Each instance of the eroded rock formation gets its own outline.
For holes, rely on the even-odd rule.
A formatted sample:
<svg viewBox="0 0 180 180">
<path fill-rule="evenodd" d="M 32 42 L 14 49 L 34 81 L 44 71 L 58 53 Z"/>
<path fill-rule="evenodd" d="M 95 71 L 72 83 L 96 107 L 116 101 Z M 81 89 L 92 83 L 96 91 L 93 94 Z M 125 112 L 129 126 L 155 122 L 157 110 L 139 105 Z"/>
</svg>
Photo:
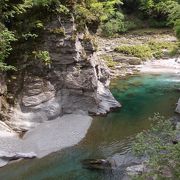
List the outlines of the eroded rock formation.
<svg viewBox="0 0 180 180">
<path fill-rule="evenodd" d="M 121 107 L 120 105 L 114 98 L 108 88 L 109 82 L 109 74 L 108 69 L 104 64 L 100 62 L 96 55 L 95 47 L 91 38 L 88 32 L 84 33 L 77 33 L 75 24 L 73 18 L 66 18 L 61 20 L 60 18 L 55 18 L 48 24 L 47 24 L 41 38 L 38 48 L 49 52 L 51 59 L 51 64 L 46 65 L 41 61 L 36 59 L 31 61 L 27 60 L 26 56 L 18 57 L 13 57 L 20 60 L 16 63 L 21 64 L 19 69 L 23 69 L 10 76 L 14 76 L 8 86 L 8 90 L 11 97 L 14 97 L 14 105 L 10 108 L 11 115 L 11 119 L 6 122 L 11 128 L 19 132 L 26 131 L 45 121 L 54 119 L 64 114 L 75 113 L 86 113 L 99 115 L 101 114 L 105 114 L 113 108 Z M 56 33 L 59 28 L 64 33 Z M 22 43 L 20 47 L 24 48 Z"/>
</svg>

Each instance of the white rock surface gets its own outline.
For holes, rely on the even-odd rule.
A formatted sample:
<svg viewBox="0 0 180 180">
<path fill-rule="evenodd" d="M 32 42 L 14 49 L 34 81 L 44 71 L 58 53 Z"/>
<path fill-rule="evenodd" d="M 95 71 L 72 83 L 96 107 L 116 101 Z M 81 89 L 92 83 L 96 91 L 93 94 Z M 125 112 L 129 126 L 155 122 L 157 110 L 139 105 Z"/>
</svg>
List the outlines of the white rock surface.
<svg viewBox="0 0 180 180">
<path fill-rule="evenodd" d="M 0 133 L 0 150 L 4 153 L 3 157 L 11 155 L 22 156 L 26 157 L 31 155 L 35 155 L 39 158 L 43 157 L 53 152 L 55 152 L 67 147 L 73 146 L 82 140 L 85 136 L 89 127 L 90 127 L 92 120 L 91 116 L 75 114 L 71 114 L 69 115 L 65 115 L 56 119 L 56 120 L 45 122 L 40 124 L 32 130 L 28 131 L 21 140 L 14 132 L 8 132 Z M 9 162 L 1 158 L 1 152 L 0 154 L 0 167 L 5 165 Z"/>
<path fill-rule="evenodd" d="M 98 111 L 97 115 L 98 114 L 105 114 L 110 111 L 112 107 L 121 107 L 121 104 L 117 101 L 115 99 L 112 95 L 109 89 L 104 86 L 101 82 L 98 82 L 98 87 L 97 92 L 98 98 L 100 101 Z"/>
<path fill-rule="evenodd" d="M 25 153 L 17 152 L 12 153 L 14 152 L 9 152 L 5 151 L 7 152 L 3 151 L 0 151 L 0 158 L 4 160 L 14 160 L 22 158 L 31 158 L 29 159 L 34 158 L 37 156 L 34 152 Z"/>
<path fill-rule="evenodd" d="M 36 128 L 31 130 L 26 133 L 23 139 L 24 143 L 23 148 L 24 152 L 28 151 L 32 151 L 36 153 L 39 158 L 45 156 L 50 153 L 57 151 L 66 147 L 72 146 L 76 144 L 81 140 L 83 139 L 86 134 L 89 127 L 90 127 L 92 118 L 88 116 L 80 115 L 64 115 L 64 116 L 55 120 L 44 123 L 43 123 Z"/>
</svg>

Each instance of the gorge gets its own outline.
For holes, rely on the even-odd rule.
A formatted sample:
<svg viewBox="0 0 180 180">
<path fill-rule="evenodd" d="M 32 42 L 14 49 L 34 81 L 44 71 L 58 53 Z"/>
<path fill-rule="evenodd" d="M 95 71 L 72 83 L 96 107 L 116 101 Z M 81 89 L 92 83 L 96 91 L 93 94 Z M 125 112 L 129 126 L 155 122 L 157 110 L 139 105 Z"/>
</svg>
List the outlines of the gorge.
<svg viewBox="0 0 180 180">
<path fill-rule="evenodd" d="M 2 16 L 0 20 L 0 168 L 0 179 L 11 180 L 19 180 L 60 179 L 64 180 L 73 179 L 78 180 L 93 179 L 106 180 L 133 179 L 126 171 L 134 171 L 132 165 L 143 165 L 131 155 L 133 145 L 138 135 L 149 130 L 152 124 L 149 118 L 158 113 L 170 121 L 175 135 L 168 143 L 179 147 L 180 113 L 180 72 L 179 23 L 171 17 L 180 3 L 173 0 L 172 6 L 167 5 L 173 11 L 166 14 L 160 13 L 152 19 L 148 17 L 150 12 L 159 13 L 154 9 L 146 12 L 141 2 L 133 5 L 140 6 L 137 11 L 132 7 L 133 2 L 114 0 L 101 1 L 93 0 L 82 1 L 60 0 L 43 1 L 39 0 L 25 0 L 21 2 L 1 1 L 0 6 L 0 12 Z M 93 170 L 84 167 L 82 162 L 91 159 L 103 159 L 113 162 L 112 169 Z M 154 28 L 150 23 L 157 23 L 168 21 L 166 25 Z M 136 15 L 142 17 L 136 20 Z M 133 10 L 132 14 L 127 11 Z"/>
</svg>

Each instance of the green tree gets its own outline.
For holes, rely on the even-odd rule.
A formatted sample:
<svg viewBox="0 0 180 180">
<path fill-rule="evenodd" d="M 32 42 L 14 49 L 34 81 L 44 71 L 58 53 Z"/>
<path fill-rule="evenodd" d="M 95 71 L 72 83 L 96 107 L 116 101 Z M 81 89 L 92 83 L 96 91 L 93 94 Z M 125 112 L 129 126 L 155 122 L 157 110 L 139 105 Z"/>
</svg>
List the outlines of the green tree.
<svg viewBox="0 0 180 180">
<path fill-rule="evenodd" d="M 116 10 L 117 5 L 123 4 L 121 0 L 108 0 L 104 1 L 94 0 L 85 0 L 80 4 L 76 4 L 75 9 L 75 13 L 76 19 L 79 24 L 82 28 L 80 29 L 83 29 L 86 25 L 94 23 L 98 23 L 99 24 L 104 23 L 114 18 L 115 15 L 116 17 L 117 12 L 117 8 Z"/>
<path fill-rule="evenodd" d="M 150 129 L 139 134 L 138 133 L 136 141 L 134 144 L 133 149 L 136 155 L 142 155 L 148 157 L 149 160 L 147 164 L 147 169 L 148 167 L 149 171 L 145 172 L 141 178 L 142 179 L 154 178 L 159 179 L 164 179 L 169 177 L 171 179 L 179 179 L 180 177 L 180 143 L 173 144 L 174 139 L 175 141 L 176 133 L 177 133 L 174 129 L 171 121 L 158 114 L 156 114 L 152 119 L 151 117 L 152 123 L 152 125 Z"/>
<path fill-rule="evenodd" d="M 10 31 L 1 24 L 0 25 L 0 71 L 2 71 L 12 69 L 16 69 L 12 66 L 6 66 L 8 65 L 4 62 L 5 60 L 9 55 L 12 49 L 11 44 L 11 42 L 16 41 L 16 39 L 13 33 L 13 32 Z"/>
<path fill-rule="evenodd" d="M 178 39 L 180 39 L 180 4 L 176 2 L 173 3 L 168 6 L 169 10 L 168 13 L 169 11 L 168 19 L 168 23 L 174 27 L 175 32 Z"/>
</svg>

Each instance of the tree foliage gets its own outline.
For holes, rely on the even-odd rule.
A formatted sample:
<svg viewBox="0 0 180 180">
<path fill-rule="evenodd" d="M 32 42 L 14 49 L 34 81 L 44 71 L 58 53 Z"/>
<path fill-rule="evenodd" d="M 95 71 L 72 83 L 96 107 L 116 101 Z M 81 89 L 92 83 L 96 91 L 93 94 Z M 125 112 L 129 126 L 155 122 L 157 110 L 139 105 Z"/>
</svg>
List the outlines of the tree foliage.
<svg viewBox="0 0 180 180">
<path fill-rule="evenodd" d="M 75 13 L 77 21 L 81 26 L 85 26 L 85 25 L 94 23 L 96 22 L 100 24 L 104 22 L 108 21 L 114 18 L 118 12 L 117 8 L 115 8 L 119 5 L 123 3 L 122 2 L 121 0 L 108 0 L 104 1 L 94 0 L 85 0 L 80 4 L 76 4 L 75 9 Z"/>
<path fill-rule="evenodd" d="M 44 23 L 42 19 L 43 15 L 47 16 L 52 14 L 60 16 L 73 15 L 75 16 L 76 23 L 78 26 L 78 30 L 84 30 L 86 26 L 96 28 L 100 27 L 102 35 L 109 36 L 113 36 L 119 33 L 123 33 L 131 29 L 138 27 L 135 22 L 127 20 L 127 15 L 123 12 L 130 12 L 135 14 L 138 13 L 138 17 L 146 19 L 150 25 L 150 21 L 147 20 L 152 20 L 153 24 L 160 26 L 172 26 L 178 38 L 180 38 L 180 7 L 179 0 L 111 0 L 14 0 L 0 0 L 0 22 L 1 26 L 0 31 L 0 57 L 1 69 L 8 69 L 5 61 L 10 53 L 11 49 L 11 43 L 15 40 L 23 40 L 27 41 L 31 39 L 35 39 L 40 36 L 38 34 L 44 27 Z M 29 15 L 33 17 L 22 19 Z M 26 23 L 21 24 L 23 20 Z M 39 16 L 37 15 L 39 12 Z M 27 24 L 26 26 L 23 24 Z"/>
<path fill-rule="evenodd" d="M 0 25 L 0 69 L 1 71 L 10 69 L 14 69 L 15 68 L 11 66 L 7 66 L 6 62 L 5 64 L 4 62 L 6 58 L 7 58 L 10 53 L 12 49 L 11 44 L 11 42 L 16 41 L 16 39 L 13 33 L 6 28 L 1 24 Z"/>
<path fill-rule="evenodd" d="M 149 159 L 147 164 L 147 168 L 149 169 L 142 177 L 138 177 L 138 179 L 147 179 L 151 178 L 160 179 L 179 179 L 180 177 L 180 143 L 173 144 L 173 140 L 174 141 L 176 136 L 176 132 L 174 129 L 171 121 L 166 119 L 158 114 L 155 114 L 153 118 L 151 118 L 152 122 L 152 125 L 150 129 L 139 134 L 138 133 L 136 141 L 134 144 L 133 149 L 136 155 L 144 155 Z"/>
</svg>

